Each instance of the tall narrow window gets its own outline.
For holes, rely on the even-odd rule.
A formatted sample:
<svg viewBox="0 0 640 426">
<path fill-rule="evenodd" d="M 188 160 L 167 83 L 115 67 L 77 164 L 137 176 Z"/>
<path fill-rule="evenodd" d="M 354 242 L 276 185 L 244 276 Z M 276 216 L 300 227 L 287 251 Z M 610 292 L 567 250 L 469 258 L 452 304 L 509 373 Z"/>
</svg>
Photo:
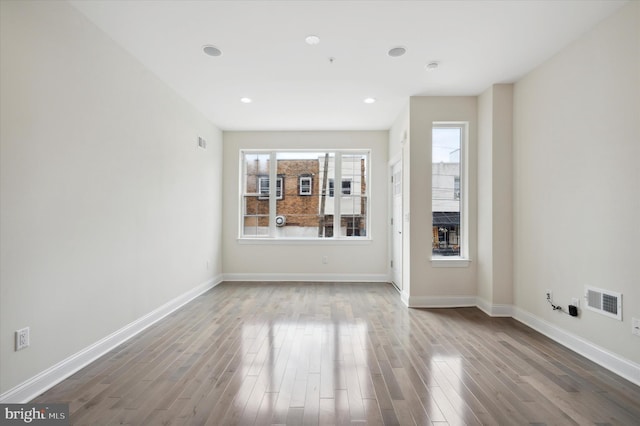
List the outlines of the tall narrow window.
<svg viewBox="0 0 640 426">
<path fill-rule="evenodd" d="M 466 125 L 462 123 L 434 123 L 432 132 L 432 258 L 447 257 L 466 257 L 466 247 L 464 247 L 464 189 L 463 180 L 464 172 L 463 153 L 466 135 Z"/>
<path fill-rule="evenodd" d="M 313 239 L 367 237 L 369 222 L 368 207 L 369 151 L 290 151 L 282 150 L 261 152 L 241 151 L 242 177 L 242 213 L 240 234 L 241 238 Z M 276 181 L 276 189 L 271 186 L 272 178 Z M 341 183 L 336 188 L 335 182 Z"/>
</svg>

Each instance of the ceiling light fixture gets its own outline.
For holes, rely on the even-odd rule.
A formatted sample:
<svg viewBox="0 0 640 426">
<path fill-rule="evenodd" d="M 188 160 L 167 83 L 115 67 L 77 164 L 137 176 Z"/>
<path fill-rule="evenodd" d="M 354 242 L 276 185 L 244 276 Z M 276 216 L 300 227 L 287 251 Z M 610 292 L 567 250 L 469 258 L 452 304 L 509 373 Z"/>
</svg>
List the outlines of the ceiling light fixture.
<svg viewBox="0 0 640 426">
<path fill-rule="evenodd" d="M 240 97 L 240 102 L 247 104 L 251 103 L 254 101 L 250 98 L 246 97 L 242 97 L 241 99 Z"/>
<path fill-rule="evenodd" d="M 376 99 L 372 97 L 368 97 L 364 99 L 363 102 L 367 104 L 372 104 L 376 102 Z"/>
<path fill-rule="evenodd" d="M 388 56 L 393 57 L 399 57 L 405 54 L 406 52 L 406 48 L 401 46 L 396 47 L 392 48 L 388 51 Z"/>
<path fill-rule="evenodd" d="M 320 39 L 318 36 L 314 35 L 310 35 L 305 38 L 305 42 L 309 45 L 315 45 L 319 44 L 320 40 Z"/>
<path fill-rule="evenodd" d="M 439 62 L 435 61 L 432 61 L 425 65 L 425 70 L 430 72 L 433 71 L 437 70 L 439 67 Z"/>
<path fill-rule="evenodd" d="M 202 48 L 203 52 L 208 55 L 213 57 L 217 57 L 222 55 L 222 51 L 218 48 L 212 45 L 204 45 Z"/>
</svg>

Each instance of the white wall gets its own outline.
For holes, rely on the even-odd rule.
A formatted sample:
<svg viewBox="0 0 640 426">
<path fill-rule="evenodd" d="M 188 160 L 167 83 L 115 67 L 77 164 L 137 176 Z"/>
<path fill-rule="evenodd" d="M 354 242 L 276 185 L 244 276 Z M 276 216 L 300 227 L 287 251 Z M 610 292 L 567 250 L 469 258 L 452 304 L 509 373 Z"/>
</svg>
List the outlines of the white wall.
<svg viewBox="0 0 640 426">
<path fill-rule="evenodd" d="M 640 318 L 640 270 L 638 265 L 640 233 L 640 168 L 638 164 L 640 157 L 640 2 L 631 2 L 618 12 L 517 83 L 514 92 L 514 194 L 515 305 L 525 312 L 629 360 L 640 363 L 640 338 L 631 335 L 631 317 Z M 583 296 L 586 284 L 623 293 L 623 322 L 583 309 L 577 319 L 551 310 L 543 297 L 545 289 L 552 289 L 555 302 L 565 306 L 575 297 Z"/>
<path fill-rule="evenodd" d="M 388 131 L 353 132 L 224 132 L 224 193 L 223 268 L 226 279 L 262 279 L 325 280 L 379 280 L 384 281 L 388 279 L 388 255 L 387 246 L 388 234 L 387 187 L 388 183 L 387 156 Z M 370 164 L 371 206 L 370 231 L 371 241 L 352 244 L 342 242 L 318 241 L 307 243 L 277 242 L 238 242 L 239 199 L 239 157 L 241 149 L 371 149 Z M 322 256 L 327 256 L 328 263 L 322 264 Z"/>
<path fill-rule="evenodd" d="M 404 250 L 403 254 L 410 257 L 410 305 L 438 305 L 438 299 L 466 298 L 475 302 L 476 290 L 476 240 L 477 192 L 476 186 L 477 160 L 476 128 L 477 124 L 477 97 L 411 97 L 410 102 L 410 139 L 407 143 L 410 154 L 405 157 L 405 167 L 409 165 L 411 187 L 407 209 L 411 225 L 409 234 L 405 233 L 405 238 L 408 242 L 408 250 Z M 469 123 L 468 132 L 469 136 L 467 157 L 468 165 L 468 184 L 465 188 L 469 196 L 468 227 L 469 255 L 471 262 L 468 267 L 458 268 L 446 268 L 434 267 L 431 261 L 432 246 L 431 193 L 431 144 L 433 123 L 439 121 L 461 121 Z"/>
<path fill-rule="evenodd" d="M 403 195 L 402 204 L 403 219 L 402 230 L 402 290 L 402 300 L 406 302 L 409 298 L 410 292 L 410 245 L 409 247 L 410 239 L 406 237 L 410 235 L 410 223 L 404 215 L 405 213 L 410 211 L 410 176 L 410 164 L 407 160 L 409 153 L 410 141 L 410 107 L 408 102 L 394 122 L 389 132 L 389 140 L 388 147 L 390 167 L 398 161 L 402 161 L 402 191 Z M 393 208 L 391 192 L 389 194 L 389 211 Z M 389 256 L 391 256 L 391 247 L 389 247 Z M 390 246 L 392 243 L 390 236 Z"/>
<path fill-rule="evenodd" d="M 477 268 L 478 296 L 481 301 L 481 307 L 490 313 L 497 314 L 496 307 L 513 304 L 513 251 L 512 186 L 513 88 L 512 84 L 499 84 L 487 89 L 478 99 L 478 245 Z"/>
<path fill-rule="evenodd" d="M 409 132 L 409 103 L 405 107 L 394 122 L 389 132 L 389 146 L 388 148 L 390 160 L 399 158 L 402 154 L 403 148 L 410 137 Z"/>
<path fill-rule="evenodd" d="M 8 390 L 182 294 L 221 274 L 221 132 L 66 2 L 1 2 L 0 118 L 1 166 L 0 394 Z M 14 353 L 13 331 L 28 325 L 31 329 L 31 347 Z M 197 136 L 205 137 L 210 147 L 205 152 L 197 147 Z"/>
</svg>

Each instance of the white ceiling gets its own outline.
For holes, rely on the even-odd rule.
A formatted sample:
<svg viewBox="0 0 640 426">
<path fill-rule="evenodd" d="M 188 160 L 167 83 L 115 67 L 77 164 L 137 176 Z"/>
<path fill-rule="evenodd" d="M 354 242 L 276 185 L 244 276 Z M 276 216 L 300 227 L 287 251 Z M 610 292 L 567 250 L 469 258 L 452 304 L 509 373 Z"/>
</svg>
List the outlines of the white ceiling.
<svg viewBox="0 0 640 426">
<path fill-rule="evenodd" d="M 583 34 L 627 2 L 617 0 L 389 1 L 226 1 L 72 0 L 73 5 L 223 130 L 372 130 L 389 128 L 412 95 L 478 95 L 493 84 L 514 82 Z M 224 52 L 220 57 L 205 56 L 200 49 L 207 44 L 215 45 Z M 408 50 L 404 57 L 388 57 L 387 50 L 402 45 Z M 308 46 L 303 39 L 310 34 L 320 36 L 320 44 Z M 431 61 L 440 61 L 440 69 L 427 73 L 423 66 Z M 378 101 L 371 105 L 363 103 L 364 97 L 374 97 Z M 239 99 L 246 96 L 254 99 L 252 104 L 242 104 Z"/>
</svg>

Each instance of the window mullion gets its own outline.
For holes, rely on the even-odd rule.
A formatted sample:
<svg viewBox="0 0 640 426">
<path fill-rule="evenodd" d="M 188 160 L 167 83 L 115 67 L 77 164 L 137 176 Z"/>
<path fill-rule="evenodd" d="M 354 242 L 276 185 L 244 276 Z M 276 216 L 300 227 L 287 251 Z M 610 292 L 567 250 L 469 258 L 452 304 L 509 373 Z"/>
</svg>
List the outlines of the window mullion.
<svg viewBox="0 0 640 426">
<path fill-rule="evenodd" d="M 341 209 L 342 187 L 342 152 L 335 152 L 334 169 L 334 204 L 333 227 L 333 238 L 341 237 Z"/>
<path fill-rule="evenodd" d="M 276 237 L 276 223 L 275 219 L 277 210 L 277 153 L 274 151 L 270 152 L 269 171 L 269 237 Z"/>
</svg>

